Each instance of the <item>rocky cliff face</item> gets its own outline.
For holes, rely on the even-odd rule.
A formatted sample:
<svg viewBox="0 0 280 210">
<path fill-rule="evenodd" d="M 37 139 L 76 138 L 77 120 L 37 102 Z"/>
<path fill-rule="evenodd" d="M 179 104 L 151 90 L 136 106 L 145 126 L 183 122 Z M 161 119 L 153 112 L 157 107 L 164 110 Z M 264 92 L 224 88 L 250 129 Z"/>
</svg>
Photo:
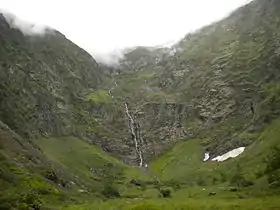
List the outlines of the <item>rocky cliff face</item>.
<svg viewBox="0 0 280 210">
<path fill-rule="evenodd" d="M 0 18 L 0 43 L 1 47 L 0 52 L 0 75 L 1 79 L 0 86 L 0 116 L 1 120 L 17 132 L 26 137 L 31 137 L 45 135 L 72 135 L 77 127 L 77 122 L 85 120 L 83 111 L 79 108 L 83 106 L 82 95 L 85 90 L 96 88 L 100 82 L 102 72 L 98 70 L 98 65 L 90 55 L 65 38 L 65 36 L 56 31 L 52 31 L 44 35 L 24 36 L 18 29 L 11 28 L 1 13 Z"/>
<path fill-rule="evenodd" d="M 278 87 L 279 73 L 279 4 L 275 1 L 263 1 L 259 0 L 249 4 L 231 14 L 228 18 L 188 35 L 171 49 L 161 49 L 157 51 L 149 49 L 138 48 L 131 52 L 126 54 L 116 74 L 111 75 L 112 84 L 107 86 L 117 104 L 127 100 L 140 126 L 145 146 L 144 155 L 149 159 L 156 155 L 160 154 L 172 147 L 179 139 L 200 138 L 205 138 L 205 144 L 213 155 L 221 154 L 239 146 L 247 146 L 254 141 L 253 135 L 260 132 L 263 126 L 279 115 L 275 107 L 279 105 Z M 125 123 L 121 123 L 124 127 L 118 131 L 123 130 L 123 146 L 129 142 L 125 133 Z M 130 154 L 133 147 L 128 146 L 126 151 Z M 134 155 L 124 155 L 124 157 L 134 157 Z"/>
<path fill-rule="evenodd" d="M 136 164 L 139 160 L 125 108 L 124 104 L 129 104 L 129 113 L 137 123 L 141 149 L 146 162 L 169 149 L 177 142 L 183 139 L 198 138 L 205 139 L 205 145 L 213 155 L 221 154 L 236 147 L 250 145 L 254 140 L 253 135 L 260 131 L 263 126 L 279 115 L 279 66 L 280 28 L 279 3 L 275 1 L 256 0 L 231 14 L 228 18 L 188 35 L 171 48 L 151 48 L 139 47 L 127 52 L 117 68 L 112 68 L 98 65 L 91 56 L 68 40 L 61 34 L 55 31 L 44 36 L 25 36 L 19 31 L 10 27 L 2 16 L 0 16 L 0 48 L 0 73 L 0 119 L 11 128 L 23 136 L 35 138 L 42 136 L 78 136 L 99 146 L 127 162 Z"/>
<path fill-rule="evenodd" d="M 136 208 L 135 203 L 144 201 L 148 203 L 154 199 L 158 204 L 158 193 L 175 191 L 175 200 L 166 209 L 174 208 L 184 193 L 189 196 L 190 201 L 201 186 L 205 187 L 194 199 L 199 205 L 198 209 L 226 207 L 223 199 L 242 198 L 244 209 L 256 203 L 258 209 L 260 202 L 254 202 L 253 198 L 259 201 L 260 196 L 279 195 L 279 155 L 280 57 L 280 5 L 278 0 L 256 0 L 231 14 L 228 18 L 188 35 L 171 48 L 154 48 L 138 47 L 126 52 L 118 67 L 109 67 L 96 63 L 92 57 L 58 32 L 51 30 L 43 35 L 24 35 L 18 30 L 11 27 L 0 13 L 0 192 L 0 209 L 48 209 L 70 207 L 81 209 L 99 208 L 96 204 L 109 198 L 117 198 L 121 196 L 120 205 L 116 206 L 118 198 L 112 202 L 113 207 L 122 208 L 127 204 Z M 222 163 L 206 162 L 235 148 L 243 149 L 240 157 Z M 208 206 L 209 196 L 203 200 L 205 207 L 200 205 L 200 196 L 216 195 L 220 196 L 213 200 L 213 206 Z M 279 205 L 279 199 L 275 196 L 275 202 L 270 209 Z M 158 205 L 159 210 L 173 198 Z M 108 209 L 109 203 L 102 202 L 103 209 Z M 238 200 L 234 200 L 231 208 L 235 208 Z M 263 205 L 267 209 L 268 199 Z"/>
</svg>

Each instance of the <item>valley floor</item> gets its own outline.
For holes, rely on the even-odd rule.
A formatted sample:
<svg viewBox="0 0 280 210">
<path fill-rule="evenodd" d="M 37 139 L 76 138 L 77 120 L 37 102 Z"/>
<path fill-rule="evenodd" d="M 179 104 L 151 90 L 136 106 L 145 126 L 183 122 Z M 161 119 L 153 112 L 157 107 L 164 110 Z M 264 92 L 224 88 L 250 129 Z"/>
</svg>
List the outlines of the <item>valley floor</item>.
<svg viewBox="0 0 280 210">
<path fill-rule="evenodd" d="M 118 199 L 102 203 L 89 204 L 73 206 L 65 207 L 60 208 L 62 209 L 75 210 L 81 209 L 90 210 L 94 209 L 99 210 L 120 210 L 118 209 L 131 210 L 168 210 L 226 210 L 276 210 L 280 209 L 279 201 L 280 197 L 259 198 L 241 199 L 236 199 L 228 198 L 230 199 L 205 197 L 206 198 L 189 198 L 186 194 L 185 198 L 181 197 L 181 198 L 177 197 L 166 199 Z"/>
<path fill-rule="evenodd" d="M 98 210 L 127 210 L 158 210 L 163 209 L 200 210 L 280 210 L 279 172 L 280 154 L 279 150 L 280 118 L 266 127 L 261 133 L 257 134 L 254 143 L 245 149 L 241 155 L 223 162 L 203 161 L 205 150 L 205 139 L 191 139 L 179 142 L 170 151 L 150 162 L 148 171 L 141 170 L 137 167 L 129 166 L 94 145 L 73 137 L 39 139 L 35 141 L 48 159 L 52 161 L 54 168 L 24 168 L 10 160 L 5 159 L 6 152 L 0 158 L 1 167 L 0 174 L 0 210 L 17 209 L 35 209 Z"/>
<path fill-rule="evenodd" d="M 280 209 L 280 200 L 278 182 L 279 178 L 274 178 L 274 182 L 270 180 L 278 172 L 268 173 L 267 169 L 272 165 L 277 168 L 278 153 L 276 148 L 279 143 L 278 139 L 280 120 L 275 120 L 272 124 L 267 127 L 263 132 L 259 134 L 254 144 L 246 148 L 245 152 L 236 158 L 231 159 L 221 163 L 209 161 L 204 163 L 203 160 L 205 149 L 203 145 L 205 139 L 195 139 L 180 142 L 171 150 L 150 163 L 148 177 L 141 185 L 135 188 L 125 187 L 120 187 L 122 196 L 121 198 L 106 200 L 108 201 L 72 206 L 66 206 L 61 209 L 133 209 L 138 210 L 181 209 L 194 210 L 198 209 L 209 210 L 233 210 L 237 209 L 260 210 L 276 210 Z M 161 196 L 161 189 L 169 189 L 171 193 L 170 198 L 164 198 Z M 147 180 L 151 179 L 156 179 L 161 181 L 156 184 Z M 136 178 L 140 180 L 145 177 L 146 173 L 141 177 Z"/>
</svg>

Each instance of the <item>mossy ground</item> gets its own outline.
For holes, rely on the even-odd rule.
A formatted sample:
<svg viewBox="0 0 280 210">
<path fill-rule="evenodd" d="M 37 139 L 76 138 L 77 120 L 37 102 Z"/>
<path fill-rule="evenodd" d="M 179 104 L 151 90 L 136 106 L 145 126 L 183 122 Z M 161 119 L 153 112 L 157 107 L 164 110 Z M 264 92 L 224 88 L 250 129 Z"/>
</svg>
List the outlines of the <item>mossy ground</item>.
<svg viewBox="0 0 280 210">
<path fill-rule="evenodd" d="M 64 138 L 50 138 L 40 139 L 36 140 L 39 146 L 43 149 L 46 156 L 63 167 L 67 168 L 67 171 L 71 171 L 81 177 L 85 181 L 91 184 L 95 182 L 102 185 L 101 180 L 107 178 L 111 178 L 115 180 L 118 180 L 123 183 L 130 178 L 136 178 L 147 179 L 147 175 L 143 174 L 136 168 L 130 167 L 126 165 L 116 158 L 103 151 L 102 149 L 76 138 L 70 137 L 66 137 Z"/>
<path fill-rule="evenodd" d="M 182 49 L 175 57 L 165 60 L 161 70 L 157 72 L 150 52 L 142 48 L 132 52 L 125 57 L 138 64 L 138 72 L 127 72 L 102 83 L 99 68 L 89 55 L 66 40 L 64 36 L 31 37 L 27 38 L 15 30 L 11 31 L 6 24 L 0 24 L 3 33 L 0 34 L 1 48 L 1 82 L 0 118 L 14 131 L 24 137 L 36 137 L 48 134 L 59 137 L 34 140 L 53 164 L 53 169 L 42 163 L 43 169 L 29 166 L 29 161 L 23 164 L 15 158 L 23 154 L 18 150 L 17 155 L 8 157 L 1 156 L 0 179 L 0 209 L 35 209 L 46 207 L 53 209 L 211 209 L 253 209 L 258 210 L 280 209 L 279 189 L 280 185 L 280 152 L 279 141 L 280 131 L 279 108 L 279 77 L 279 2 L 275 0 L 257 0 L 248 6 L 235 12 L 225 20 L 207 27 L 185 37 L 178 45 Z M 92 140 L 108 141 L 107 145 L 115 147 L 123 144 L 122 125 L 126 125 L 122 120 L 123 108 L 117 108 L 120 102 L 128 101 L 132 108 L 150 102 L 174 101 L 187 102 L 194 107 L 227 109 L 215 105 L 230 105 L 234 99 L 233 113 L 220 119 L 221 123 L 200 131 L 196 139 L 182 141 L 168 152 L 149 164 L 149 171 L 141 171 L 125 164 L 94 146 L 74 137 L 60 137 L 71 135 L 82 136 L 99 133 L 105 135 L 94 136 Z M 250 145 L 240 157 L 222 163 L 202 162 L 207 143 L 216 154 L 240 144 Z M 183 123 L 185 128 L 201 128 L 203 119 L 199 119 L 195 112 Z M 58 183 L 46 178 L 46 172 L 58 172 Z M 248 109 L 240 110 L 253 101 L 256 109 L 253 114 L 247 116 Z M 185 70 L 189 72 L 181 77 L 174 77 L 173 70 Z M 160 197 L 163 189 L 172 191 L 170 199 Z M 105 122 L 100 129 L 99 121 L 111 116 L 111 124 Z M 214 101 L 215 96 L 207 93 L 213 89 L 222 91 L 215 95 L 220 100 Z M 144 56 L 149 65 L 143 65 L 137 61 Z M 255 126 L 251 132 L 245 125 L 249 122 Z M 159 139 L 157 135 L 152 135 L 151 141 Z M 128 65 L 127 70 L 135 70 L 132 65 Z M 108 93 L 111 88 L 114 99 Z M 88 106 L 93 114 L 89 115 Z M 100 104 L 103 109 L 97 110 Z M 122 151 L 119 146 L 116 151 Z M 162 144 L 162 140 L 155 143 Z"/>
<path fill-rule="evenodd" d="M 111 97 L 107 91 L 100 90 L 98 91 L 93 92 L 86 96 L 86 99 L 89 101 L 96 103 L 112 103 L 112 101 Z"/>
<path fill-rule="evenodd" d="M 43 203 L 61 199 L 63 196 L 52 184 L 48 182 L 37 174 L 31 173 L 25 169 L 12 163 L 1 156 L 0 181 L 0 192 L 1 190 L 0 199 L 0 209 L 24 209 L 37 208 L 42 207 Z"/>
<path fill-rule="evenodd" d="M 279 146 L 280 120 L 276 120 L 256 137 L 255 141 L 251 146 L 247 147 L 244 153 L 238 157 L 222 163 L 212 162 L 203 162 L 205 139 L 200 139 L 187 140 L 179 143 L 167 153 L 151 162 L 149 166 L 149 171 L 143 171 L 124 164 L 120 161 L 104 152 L 97 147 L 72 137 L 39 139 L 36 141 L 43 150 L 46 156 L 59 166 L 61 170 L 69 173 L 64 176 L 69 179 L 77 176 L 77 180 L 72 180 L 76 184 L 68 189 L 56 187 L 39 177 L 31 176 L 28 172 L 7 163 L 1 164 L 2 172 L 6 170 L 1 186 L 5 187 L 7 183 L 13 183 L 15 174 L 20 181 L 22 188 L 15 193 L 19 185 L 7 189 L 4 194 L 18 202 L 23 202 L 16 195 L 22 196 L 21 192 L 31 192 L 35 195 L 32 202 L 38 202 L 43 206 L 59 209 L 155 209 L 222 209 L 251 209 L 255 210 L 278 209 L 280 204 L 278 183 L 279 179 L 275 178 L 275 174 L 279 169 L 277 147 Z M 119 194 L 114 197 L 107 196 L 104 192 L 104 186 L 112 185 Z M 160 192 L 162 188 L 171 189 L 171 198 L 163 198 Z M 6 180 L 9 170 L 13 172 L 10 178 Z M 2 201 L 7 196 L 1 196 Z M 22 209 L 27 209 L 23 204 Z M 14 196 L 9 196 L 14 193 Z"/>
<path fill-rule="evenodd" d="M 171 198 L 162 198 L 159 193 L 157 184 L 150 186 L 135 198 L 120 198 L 94 204 L 94 209 L 133 209 L 138 210 L 177 209 L 196 210 L 194 209 L 220 210 L 248 209 L 256 210 L 279 209 L 280 203 L 279 188 L 275 188 L 269 181 L 267 169 L 274 157 L 274 161 L 277 160 L 275 152 L 275 147 L 279 146 L 280 120 L 275 120 L 272 124 L 265 129 L 261 134 L 257 135 L 255 143 L 248 147 L 242 155 L 236 158 L 227 161 L 223 163 L 209 162 L 203 163 L 204 149 L 203 144 L 206 140 L 190 140 L 178 143 L 172 150 L 155 160 L 150 165 L 150 174 L 157 175 L 160 181 L 159 185 L 171 187 L 173 190 Z M 61 209 L 93 209 L 93 204 L 64 207 Z M 241 180 L 245 179 L 248 182 L 241 182 L 236 178 L 237 174 Z M 277 167 L 273 169 L 278 171 Z"/>
<path fill-rule="evenodd" d="M 93 204 L 82 205 L 63 207 L 61 209 L 77 210 L 81 209 L 81 210 L 85 209 L 88 210 L 92 209 L 105 210 L 115 210 L 119 209 L 128 210 L 162 210 L 160 209 L 169 210 L 220 210 L 248 210 L 246 209 L 254 210 L 279 209 L 279 197 L 259 198 L 253 198 L 239 199 L 219 197 L 213 198 L 206 196 L 203 198 L 188 198 L 188 194 L 184 193 L 184 196 L 178 197 L 168 198 L 140 199 L 136 200 L 128 199 L 119 199 L 113 200 L 106 202 L 100 203 L 96 203 L 93 208 Z"/>
</svg>

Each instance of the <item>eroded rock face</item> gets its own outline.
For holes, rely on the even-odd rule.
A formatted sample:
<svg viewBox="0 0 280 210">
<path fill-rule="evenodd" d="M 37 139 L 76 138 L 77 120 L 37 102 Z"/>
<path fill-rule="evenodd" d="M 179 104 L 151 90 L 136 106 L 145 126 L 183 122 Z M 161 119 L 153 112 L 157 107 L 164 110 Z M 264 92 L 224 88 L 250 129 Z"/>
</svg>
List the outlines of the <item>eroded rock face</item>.
<svg viewBox="0 0 280 210">
<path fill-rule="evenodd" d="M 273 31 L 263 30 L 266 26 L 261 24 L 264 16 L 269 19 L 272 26 L 277 23 L 268 17 L 276 14 L 274 9 L 269 9 L 271 2 L 261 4 L 254 4 L 239 10 L 223 21 L 204 28 L 198 32 L 187 36 L 173 48 L 171 53 L 159 62 L 151 62 L 157 55 L 151 51 L 147 52 L 142 49 L 139 60 L 134 56 L 133 60 L 129 57 L 125 57 L 124 73 L 120 65 L 120 74 L 114 77 L 118 84 L 112 92 L 115 98 L 119 97 L 120 101 L 122 97 L 129 101 L 132 110 L 141 128 L 145 149 L 143 153 L 148 159 L 164 152 L 181 139 L 200 138 L 206 139 L 205 147 L 213 155 L 223 154 L 232 149 L 252 143 L 251 132 L 261 128 L 264 119 L 272 117 L 268 107 L 275 107 L 271 104 L 265 107 L 267 103 L 266 96 L 262 94 L 268 90 L 264 87 L 270 83 L 274 88 L 279 77 L 276 66 L 278 54 L 269 55 L 271 50 L 276 53 L 279 46 L 275 44 L 269 46 L 265 44 L 264 37 L 270 37 Z M 254 22 L 244 20 L 244 14 L 248 14 L 248 10 L 258 15 Z M 267 52 L 265 60 L 256 53 L 260 48 Z M 246 44 L 245 40 L 251 40 L 251 37 L 259 37 L 258 41 L 252 39 L 252 45 Z M 269 13 L 264 13 L 261 7 L 268 8 Z M 136 55 L 140 53 L 139 49 L 129 54 Z M 263 70 L 268 68 L 271 70 L 265 75 Z M 127 145 L 127 153 L 132 146 Z M 133 157 L 133 152 L 130 153 L 129 157 Z"/>
<path fill-rule="evenodd" d="M 132 140 L 124 105 L 127 101 L 129 105 L 129 112 L 136 120 L 141 132 L 143 156 L 147 161 L 171 148 L 178 140 L 194 138 L 205 139 L 204 147 L 215 156 L 245 145 L 252 143 L 251 134 L 261 129 L 264 124 L 279 116 L 279 82 L 280 78 L 279 35 L 279 2 L 259 0 L 235 12 L 226 19 L 188 35 L 171 48 L 151 48 L 139 47 L 127 52 L 117 68 L 98 65 L 90 55 L 75 45 L 58 32 L 52 33 L 45 36 L 25 36 L 19 31 L 10 27 L 0 14 L 0 79 L 0 119 L 20 135 L 35 138 L 46 136 L 76 136 L 93 144 L 99 145 L 104 150 L 123 159 L 127 163 L 137 163 L 137 152 Z"/>
<path fill-rule="evenodd" d="M 85 113 L 82 110 L 86 107 L 81 98 L 86 90 L 96 88 L 101 81 L 102 73 L 99 69 L 98 65 L 90 55 L 67 39 L 63 35 L 56 31 L 40 36 L 26 36 L 16 29 L 9 26 L 1 13 L 0 15 L 0 42 L 1 46 L 0 71 L 0 76 L 1 80 L 0 85 L 0 118 L 13 129 L 21 135 L 27 137 L 39 137 L 43 135 L 53 135 L 60 136 L 73 135 L 77 129 L 77 124 L 86 121 Z"/>
</svg>

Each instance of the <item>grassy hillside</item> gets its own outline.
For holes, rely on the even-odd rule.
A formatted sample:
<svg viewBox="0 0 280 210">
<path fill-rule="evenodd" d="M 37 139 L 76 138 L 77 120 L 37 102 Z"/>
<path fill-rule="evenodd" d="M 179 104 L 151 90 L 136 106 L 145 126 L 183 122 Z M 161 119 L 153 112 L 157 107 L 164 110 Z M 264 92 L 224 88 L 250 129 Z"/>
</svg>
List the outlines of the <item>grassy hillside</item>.
<svg viewBox="0 0 280 210">
<path fill-rule="evenodd" d="M 139 171 L 139 169 L 127 166 L 95 146 L 91 145 L 76 138 L 69 137 L 61 138 L 51 138 L 37 139 L 36 141 L 46 157 L 52 161 L 54 170 L 59 171 L 59 178 L 65 178 L 57 185 L 53 185 L 57 178 L 53 173 L 47 172 L 44 168 L 40 176 L 39 168 L 25 169 L 2 157 L 1 162 L 1 198 L 3 209 L 9 209 L 9 205 L 22 209 L 26 209 L 30 206 L 45 206 L 50 208 L 69 209 L 126 209 L 250 209 L 276 209 L 279 205 L 278 193 L 279 179 L 278 175 L 279 159 L 278 139 L 280 121 L 276 120 L 256 137 L 255 143 L 248 147 L 240 157 L 222 163 L 210 162 L 202 162 L 204 151 L 204 140 L 188 140 L 179 143 L 169 152 L 150 163 L 149 171 Z M 163 198 L 161 193 L 164 188 L 171 191 L 171 198 Z M 271 197 L 263 198 L 264 194 Z M 213 197 L 208 195 L 214 192 Z M 52 176 L 42 176 L 43 174 Z"/>
<path fill-rule="evenodd" d="M 145 156 L 149 159 L 165 152 L 181 139 L 208 139 L 205 148 L 211 151 L 214 156 L 238 147 L 251 145 L 255 139 L 254 135 L 260 132 L 275 119 L 279 117 L 279 84 L 279 39 L 280 35 L 279 24 L 280 20 L 279 11 L 279 3 L 275 0 L 256 0 L 234 12 L 225 19 L 201 29 L 194 33 L 188 35 L 170 49 L 169 54 L 154 52 L 147 49 L 137 48 L 125 57 L 119 68 L 120 74 L 111 74 L 112 85 L 107 87 L 112 91 L 112 97 L 128 102 L 140 125 L 146 147 Z M 139 62 L 141 63 L 141 68 L 134 68 Z M 135 54 L 140 56 L 135 62 Z M 129 69 L 129 65 L 131 71 L 120 71 Z M 156 62 L 157 58 L 161 62 Z"/>
<path fill-rule="evenodd" d="M 179 143 L 167 153 L 153 161 L 151 165 L 151 170 L 164 180 L 175 181 L 187 185 L 195 185 L 208 186 L 225 183 L 229 183 L 235 185 L 242 180 L 234 180 L 238 178 L 243 180 L 244 181 L 249 181 L 247 184 L 261 187 L 260 191 L 271 188 L 278 185 L 279 177 L 277 178 L 279 167 L 276 163 L 279 157 L 279 137 L 280 119 L 274 121 L 271 125 L 267 126 L 262 133 L 256 135 L 254 143 L 247 148 L 243 154 L 236 158 L 228 160 L 225 162 L 221 163 L 209 161 L 203 162 L 205 148 L 204 143 L 205 139 L 199 140 L 187 140 Z"/>
<path fill-rule="evenodd" d="M 54 138 L 36 139 L 39 149 L 38 156 L 34 153 L 25 154 L 22 150 L 15 147 L 8 149 L 5 144 L 1 144 L 0 151 L 1 170 L 0 171 L 1 194 L 0 199 L 1 202 L 0 209 L 30 209 L 31 207 L 40 209 L 44 207 L 55 208 L 62 206 L 68 206 L 77 205 L 83 203 L 98 203 L 110 199 L 121 197 L 135 197 L 140 196 L 147 189 L 135 184 L 132 180 L 140 180 L 151 185 L 152 178 L 138 169 L 126 165 L 103 151 L 94 145 L 90 145 L 82 140 L 71 137 L 66 138 Z M 12 139 L 7 139 L 8 135 L 0 132 L 1 143 L 8 141 L 12 142 Z"/>
<path fill-rule="evenodd" d="M 102 180 L 104 178 L 110 178 L 114 181 L 120 181 L 120 183 L 131 178 L 137 178 L 140 174 L 140 178 L 142 173 L 139 173 L 138 167 L 134 169 L 131 167 L 127 166 L 117 159 L 111 156 L 97 147 L 89 144 L 78 139 L 71 137 L 67 137 L 63 138 L 56 138 L 38 139 L 35 141 L 40 147 L 45 155 L 58 164 L 62 167 L 66 167 L 68 172 L 72 171 L 76 175 L 86 182 L 87 181 L 89 185 L 103 185 Z M 143 174 L 142 178 L 145 178 L 145 174 Z"/>
<path fill-rule="evenodd" d="M 0 209 L 21 209 L 40 208 L 44 202 L 52 202 L 59 199 L 63 200 L 63 197 L 54 186 L 37 174 L 31 173 L 26 169 L 21 167 L 6 159 L 1 155 L 0 186 L 1 193 L 0 200 Z"/>
<path fill-rule="evenodd" d="M 102 79 L 102 73 L 94 59 L 86 52 L 67 39 L 64 35 L 56 31 L 51 31 L 43 36 L 25 36 L 18 30 L 9 26 L 2 14 L 0 14 L 0 43 L 1 47 L 0 52 L 0 75 L 1 79 L 0 86 L 0 117 L 2 121 L 19 134 L 25 137 L 33 137 L 45 135 L 66 135 L 82 133 L 86 132 L 81 126 L 78 128 L 77 124 L 87 120 L 85 114 L 86 104 L 81 100 L 85 91 L 91 89 L 95 89 L 100 83 Z"/>
<path fill-rule="evenodd" d="M 239 9 L 223 20 L 188 35 L 170 49 L 138 47 L 126 53 L 119 66 L 110 68 L 97 64 L 91 56 L 56 31 L 42 36 L 25 36 L 19 31 L 9 26 L 4 17 L 0 14 L 0 162 L 0 209 L 179 209 L 279 209 L 280 163 L 279 131 L 280 126 L 279 113 L 280 98 L 279 77 L 280 3 L 276 0 L 256 0 Z M 211 158 L 242 146 L 246 147 L 245 152 L 238 157 L 222 163 L 202 161 L 205 152 L 209 150 Z M 132 117 L 144 159 L 144 164 L 148 163 L 148 168 L 135 167 L 139 160 L 126 112 L 125 102 Z"/>
<path fill-rule="evenodd" d="M 256 135 L 256 139 L 252 145 L 246 149 L 244 153 L 240 156 L 222 163 L 212 162 L 203 162 L 204 152 L 204 140 L 188 140 L 179 143 L 171 150 L 151 163 L 150 166 L 151 174 L 157 175 L 160 181 L 159 185 L 155 187 L 172 189 L 171 197 L 167 198 L 160 198 L 160 194 L 151 198 L 147 198 L 138 200 L 125 199 L 121 198 L 103 203 L 96 204 L 96 209 L 145 209 L 149 210 L 164 209 L 214 209 L 251 209 L 255 210 L 270 209 L 278 209 L 280 204 L 279 201 L 279 178 L 276 177 L 279 172 L 279 149 L 279 129 L 280 121 L 278 118 L 270 125 L 266 127 L 262 133 Z M 73 206 L 65 209 L 92 209 L 92 204 L 78 206 Z"/>
</svg>

